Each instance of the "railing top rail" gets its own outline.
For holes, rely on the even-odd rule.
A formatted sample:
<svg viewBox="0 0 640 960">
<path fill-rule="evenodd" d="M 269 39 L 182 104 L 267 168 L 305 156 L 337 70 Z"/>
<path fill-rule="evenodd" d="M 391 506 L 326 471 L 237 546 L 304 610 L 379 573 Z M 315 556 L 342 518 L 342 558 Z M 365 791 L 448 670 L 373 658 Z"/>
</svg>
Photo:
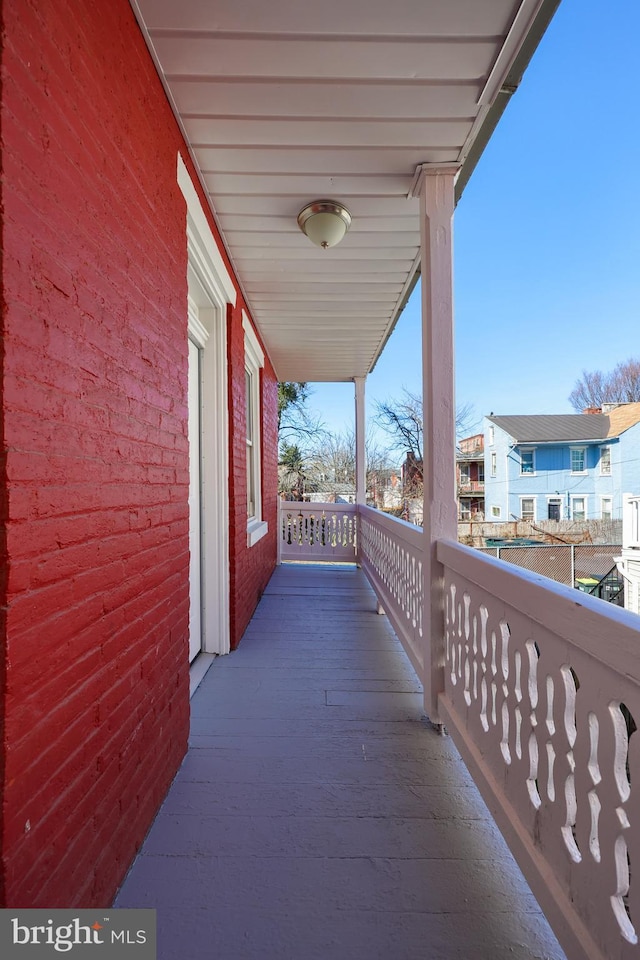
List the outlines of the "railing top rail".
<svg viewBox="0 0 640 960">
<path fill-rule="evenodd" d="M 358 505 L 358 513 L 373 523 L 385 529 L 398 539 L 409 543 L 416 549 L 422 549 L 424 538 L 423 529 L 411 523 L 368 506 Z"/>
<path fill-rule="evenodd" d="M 356 513 L 356 504 L 321 502 L 280 501 L 279 501 L 279 506 L 282 511 L 290 514 L 309 513 Z"/>
<path fill-rule="evenodd" d="M 640 683 L 640 621 L 635 614 L 520 567 L 512 566 L 484 553 L 452 541 L 439 541 L 437 545 L 437 557 L 444 565 L 509 605 L 516 606 L 519 612 L 611 668 Z"/>
</svg>

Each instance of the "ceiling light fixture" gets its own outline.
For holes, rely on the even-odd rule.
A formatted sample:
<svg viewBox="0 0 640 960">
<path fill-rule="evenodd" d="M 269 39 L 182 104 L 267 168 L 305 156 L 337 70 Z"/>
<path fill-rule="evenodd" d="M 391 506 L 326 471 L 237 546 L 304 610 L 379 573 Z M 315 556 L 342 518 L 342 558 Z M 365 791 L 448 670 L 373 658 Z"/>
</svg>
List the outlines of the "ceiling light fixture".
<svg viewBox="0 0 640 960">
<path fill-rule="evenodd" d="M 297 220 L 299 227 L 313 243 L 325 249 L 332 247 L 339 243 L 344 237 L 351 224 L 351 213 L 341 204 L 331 200 L 316 200 L 303 208 L 298 215 Z"/>
</svg>

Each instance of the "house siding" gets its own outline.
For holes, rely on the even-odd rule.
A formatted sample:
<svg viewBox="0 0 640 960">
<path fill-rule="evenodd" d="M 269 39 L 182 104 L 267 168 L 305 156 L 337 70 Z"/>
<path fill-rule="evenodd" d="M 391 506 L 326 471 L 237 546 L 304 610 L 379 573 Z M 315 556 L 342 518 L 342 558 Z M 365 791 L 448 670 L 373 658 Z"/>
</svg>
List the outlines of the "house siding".
<svg viewBox="0 0 640 960">
<path fill-rule="evenodd" d="M 10 0 L 3 4 L 2 45 L 3 285 L 3 571 L 3 710 L 2 903 L 23 907 L 108 905 L 142 840 L 185 751 L 188 728 L 188 514 L 186 209 L 175 178 L 178 151 L 188 164 L 188 155 L 128 1 L 95 4 L 92 0 Z M 230 617 L 236 643 L 275 563 L 275 516 L 260 550 L 252 554 L 234 537 Z M 264 500 L 275 504 L 275 375 L 267 364 L 263 376 Z M 243 430 L 241 398 L 230 415 L 230 444 L 235 456 Z M 231 469 L 232 529 L 243 493 L 235 459 Z M 230 317 L 230 341 L 236 342 L 241 324 L 239 305 Z"/>
</svg>

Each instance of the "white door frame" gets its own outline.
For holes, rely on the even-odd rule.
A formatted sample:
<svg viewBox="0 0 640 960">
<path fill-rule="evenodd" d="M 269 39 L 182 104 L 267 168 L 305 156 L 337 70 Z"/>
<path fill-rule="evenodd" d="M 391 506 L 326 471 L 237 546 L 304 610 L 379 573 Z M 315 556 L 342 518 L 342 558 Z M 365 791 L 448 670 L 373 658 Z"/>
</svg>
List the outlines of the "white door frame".
<svg viewBox="0 0 640 960">
<path fill-rule="evenodd" d="M 201 518 L 202 568 L 202 648 L 205 653 L 226 654 L 230 649 L 230 630 L 228 458 L 227 335 L 227 303 L 235 303 L 236 291 L 216 243 L 185 164 L 178 154 L 178 182 L 187 204 L 186 228 L 188 257 L 188 336 L 201 348 L 202 510 Z"/>
<path fill-rule="evenodd" d="M 202 649 L 208 653 L 224 654 L 229 652 L 230 637 L 229 618 L 228 441 L 226 319 L 224 305 L 215 301 L 215 295 L 194 267 L 190 255 L 189 260 L 189 310 L 188 335 L 201 350 L 200 376 L 201 416 L 201 477 Z"/>
</svg>

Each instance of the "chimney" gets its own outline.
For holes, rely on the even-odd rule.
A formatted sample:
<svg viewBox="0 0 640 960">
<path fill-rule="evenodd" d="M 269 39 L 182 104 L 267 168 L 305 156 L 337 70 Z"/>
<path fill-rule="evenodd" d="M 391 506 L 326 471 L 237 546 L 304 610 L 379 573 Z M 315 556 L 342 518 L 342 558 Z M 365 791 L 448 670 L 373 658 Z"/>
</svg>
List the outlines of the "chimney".
<svg viewBox="0 0 640 960">
<path fill-rule="evenodd" d="M 602 408 L 598 407 L 588 407 L 582 410 L 583 414 L 598 414 L 602 413 Z"/>
</svg>

